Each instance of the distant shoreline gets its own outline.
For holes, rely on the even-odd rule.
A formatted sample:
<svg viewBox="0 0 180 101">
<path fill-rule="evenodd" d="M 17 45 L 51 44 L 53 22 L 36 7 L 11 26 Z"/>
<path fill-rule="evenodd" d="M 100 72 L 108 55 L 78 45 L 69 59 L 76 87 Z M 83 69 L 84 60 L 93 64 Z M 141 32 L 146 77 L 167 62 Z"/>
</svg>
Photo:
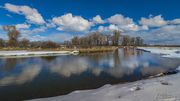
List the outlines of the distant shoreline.
<svg viewBox="0 0 180 101">
<path fill-rule="evenodd" d="M 130 48 L 147 47 L 156 47 L 154 48 L 160 47 L 169 48 L 167 47 L 172 48 L 174 48 L 172 47 L 177 48 L 173 46 L 137 46 L 139 47 L 133 46 L 117 46 L 119 47 L 113 46 L 95 46 L 97 47 L 87 48 L 66 48 L 60 49 L 62 48 L 52 49 L 43 49 L 37 48 L 31 49 L 15 48 L 8 48 L 0 49 L 0 58 L 5 57 L 25 57 L 42 56 L 50 56 L 67 55 L 74 54 L 76 55 L 80 53 L 90 53 L 107 52 L 112 52 L 119 48 Z"/>
<path fill-rule="evenodd" d="M 38 51 L 36 52 L 43 51 L 79 51 L 79 53 L 87 53 L 96 52 L 100 52 L 113 51 L 117 49 L 119 47 L 111 46 L 106 46 L 108 47 L 104 46 L 95 46 L 97 47 L 87 48 L 48 48 L 50 49 L 46 48 L 48 49 L 36 48 L 25 48 L 27 49 L 23 48 L 6 48 L 0 49 L 0 52 L 5 51 L 33 51 L 31 52 Z"/>
<path fill-rule="evenodd" d="M 24 57 L 31 57 L 46 56 L 52 56 L 67 55 L 76 55 L 80 53 L 89 53 L 102 52 L 106 52 L 113 51 L 117 49 L 117 47 L 103 47 L 99 48 L 91 48 L 75 49 L 70 48 L 64 49 L 25 49 L 27 50 L 23 49 L 0 49 L 0 58 L 9 58 Z"/>
</svg>

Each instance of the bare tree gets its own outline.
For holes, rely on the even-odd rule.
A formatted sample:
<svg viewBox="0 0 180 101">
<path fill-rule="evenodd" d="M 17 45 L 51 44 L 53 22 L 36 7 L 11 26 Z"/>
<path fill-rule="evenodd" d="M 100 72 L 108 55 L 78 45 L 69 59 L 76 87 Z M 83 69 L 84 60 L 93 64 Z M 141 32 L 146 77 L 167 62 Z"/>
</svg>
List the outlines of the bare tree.
<svg viewBox="0 0 180 101">
<path fill-rule="evenodd" d="M 20 33 L 18 30 L 17 31 L 15 26 L 4 26 L 3 29 L 8 32 L 9 42 L 8 40 L 8 45 L 11 47 L 17 47 L 18 45 L 18 38 L 20 37 Z"/>
<path fill-rule="evenodd" d="M 140 46 L 144 44 L 144 40 L 140 37 L 136 37 L 135 45 L 138 46 Z"/>
<path fill-rule="evenodd" d="M 110 45 L 111 37 L 111 35 L 106 35 L 106 45 Z"/>
<path fill-rule="evenodd" d="M 64 43 L 65 47 L 70 48 L 72 48 L 72 44 L 71 41 L 64 41 Z"/>
<path fill-rule="evenodd" d="M 131 37 L 133 38 L 130 38 L 130 45 L 133 46 L 135 45 L 135 37 Z"/>
<path fill-rule="evenodd" d="M 0 48 L 6 47 L 5 46 L 5 42 L 1 37 L 0 39 Z"/>
<path fill-rule="evenodd" d="M 73 45 L 78 46 L 80 42 L 79 36 L 78 38 L 76 35 L 73 39 L 72 37 L 72 41 Z"/>
<path fill-rule="evenodd" d="M 123 35 L 122 45 L 125 46 L 129 46 L 130 44 L 130 38 L 131 40 L 130 36 L 126 35 L 124 37 Z"/>
<path fill-rule="evenodd" d="M 45 41 L 44 43 L 43 41 L 41 47 L 44 48 L 58 48 L 60 46 L 56 43 L 51 41 Z"/>
<path fill-rule="evenodd" d="M 86 48 L 84 47 L 100 46 L 110 45 L 110 43 L 111 41 L 112 43 L 111 45 L 116 46 L 118 46 L 119 45 L 121 40 L 120 41 L 121 36 L 121 32 L 119 31 L 114 31 L 113 35 L 107 34 L 103 34 L 97 31 L 95 32 L 90 33 L 86 36 L 81 37 L 77 37 L 77 36 L 71 39 L 72 46 L 73 45 L 82 47 Z M 125 36 L 122 36 L 122 41 L 121 45 L 126 46 L 132 46 L 139 45 L 143 45 L 143 39 L 140 37 L 131 37 L 127 35 L 123 35 Z"/>
<path fill-rule="evenodd" d="M 112 44 L 116 46 L 120 45 L 119 44 L 120 34 L 121 32 L 117 30 L 116 31 L 115 29 L 114 34 L 112 37 Z"/>
<path fill-rule="evenodd" d="M 19 42 L 19 46 L 24 48 L 28 48 L 30 44 L 30 41 L 28 39 L 24 38 Z"/>
</svg>

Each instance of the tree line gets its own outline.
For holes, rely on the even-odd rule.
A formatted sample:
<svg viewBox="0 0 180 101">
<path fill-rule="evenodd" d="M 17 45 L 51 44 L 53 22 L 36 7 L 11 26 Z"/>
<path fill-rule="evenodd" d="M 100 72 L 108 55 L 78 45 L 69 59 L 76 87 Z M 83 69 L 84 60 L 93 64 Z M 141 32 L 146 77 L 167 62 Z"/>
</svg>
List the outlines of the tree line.
<svg viewBox="0 0 180 101">
<path fill-rule="evenodd" d="M 15 26 L 3 26 L 3 30 L 7 32 L 8 40 L 3 40 L 5 39 L 0 38 L 0 48 L 59 48 L 61 44 L 51 41 L 32 41 L 32 42 L 28 39 L 25 38 L 21 39 L 20 40 L 21 33 L 17 30 Z"/>
<path fill-rule="evenodd" d="M 4 25 L 3 30 L 7 32 L 8 40 L 3 40 L 5 39 L 0 38 L 0 48 L 37 48 L 59 48 L 63 45 L 67 47 L 71 48 L 75 46 L 79 48 L 86 48 L 96 46 L 120 46 L 118 45 L 127 46 L 139 46 L 144 45 L 144 40 L 140 37 L 131 37 L 127 35 L 121 35 L 121 32 L 119 31 L 114 31 L 113 34 L 104 34 L 97 31 L 95 32 L 90 33 L 82 37 L 75 36 L 70 40 L 60 44 L 60 43 L 55 42 L 51 41 L 31 41 L 25 38 L 21 39 L 20 40 L 21 33 L 17 30 L 15 26 L 5 26 Z"/>
<path fill-rule="evenodd" d="M 81 47 L 85 47 L 102 46 L 140 46 L 144 45 L 144 40 L 140 37 L 131 37 L 127 35 L 121 35 L 121 32 L 116 30 L 116 31 L 113 32 L 113 34 L 104 34 L 97 31 L 98 32 L 93 32 L 88 34 L 88 35 L 81 37 L 76 36 L 71 39 L 71 41 L 67 41 L 65 42 L 66 46 L 72 46 Z"/>
</svg>

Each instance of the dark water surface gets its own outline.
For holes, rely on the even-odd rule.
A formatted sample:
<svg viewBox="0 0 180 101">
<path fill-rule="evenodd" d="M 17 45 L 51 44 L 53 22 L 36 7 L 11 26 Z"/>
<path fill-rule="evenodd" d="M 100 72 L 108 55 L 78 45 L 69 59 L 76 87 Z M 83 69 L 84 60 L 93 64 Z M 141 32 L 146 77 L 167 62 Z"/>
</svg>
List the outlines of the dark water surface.
<svg viewBox="0 0 180 101">
<path fill-rule="evenodd" d="M 180 64 L 180 59 L 173 59 L 160 57 L 160 56 L 134 49 L 120 49 L 114 52 L 104 53 L 82 54 L 74 56 L 75 55 L 71 55 L 52 57 L 44 57 L 22 58 L 16 58 L 0 59 L 0 101 L 11 101 L 31 99 L 37 98 L 54 96 L 66 94 L 76 90 L 89 89 L 94 89 L 102 86 L 106 84 L 113 84 L 129 82 L 139 80 L 147 77 L 153 75 L 170 70 L 177 68 Z"/>
</svg>

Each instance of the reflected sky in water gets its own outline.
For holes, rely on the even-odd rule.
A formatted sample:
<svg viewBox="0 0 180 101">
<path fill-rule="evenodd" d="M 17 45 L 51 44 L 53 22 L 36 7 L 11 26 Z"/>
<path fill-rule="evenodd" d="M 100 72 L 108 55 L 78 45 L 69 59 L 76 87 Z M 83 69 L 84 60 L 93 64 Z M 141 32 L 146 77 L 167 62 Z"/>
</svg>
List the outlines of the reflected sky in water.
<svg viewBox="0 0 180 101">
<path fill-rule="evenodd" d="M 146 52 L 134 49 L 120 49 L 114 52 L 104 53 L 81 54 L 76 56 L 72 55 L 53 57 L 44 57 L 22 58 L 18 58 L 0 59 L 0 100 L 20 100 L 36 98 L 53 96 L 67 94 L 75 90 L 90 89 L 94 89 L 102 86 L 106 84 L 114 84 L 134 81 L 138 80 L 170 70 L 177 68 L 180 64 L 180 59 L 165 58 Z"/>
</svg>

